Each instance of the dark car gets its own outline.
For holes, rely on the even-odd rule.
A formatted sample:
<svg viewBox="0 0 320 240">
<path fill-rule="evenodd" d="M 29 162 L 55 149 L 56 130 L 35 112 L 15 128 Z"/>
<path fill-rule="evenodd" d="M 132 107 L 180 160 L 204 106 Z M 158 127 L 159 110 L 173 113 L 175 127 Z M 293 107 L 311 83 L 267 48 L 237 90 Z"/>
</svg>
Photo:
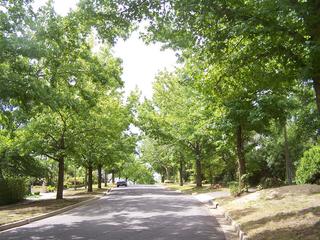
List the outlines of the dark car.
<svg viewBox="0 0 320 240">
<path fill-rule="evenodd" d="M 122 186 L 128 187 L 127 186 L 127 182 L 123 180 L 118 180 L 120 181 L 117 181 L 116 185 L 117 183 L 117 187 Z"/>
</svg>

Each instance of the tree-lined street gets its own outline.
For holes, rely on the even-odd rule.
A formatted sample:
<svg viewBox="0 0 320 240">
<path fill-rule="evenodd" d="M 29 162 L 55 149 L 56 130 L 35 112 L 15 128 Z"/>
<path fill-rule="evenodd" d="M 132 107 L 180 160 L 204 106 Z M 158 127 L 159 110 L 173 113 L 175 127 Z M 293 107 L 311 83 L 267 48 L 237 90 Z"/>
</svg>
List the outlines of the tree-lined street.
<svg viewBox="0 0 320 240">
<path fill-rule="evenodd" d="M 201 203 L 191 196 L 168 190 L 162 187 L 146 185 L 138 185 L 130 187 L 114 189 L 109 195 L 91 203 L 89 205 L 77 208 L 64 214 L 52 217 L 1 233 L 0 234 L 0 240 L 20 240 L 42 239 L 46 240 L 79 239 L 91 239 L 138 240 L 142 239 L 155 240 L 175 239 L 178 240 L 193 240 L 191 239 L 205 240 L 212 239 L 221 240 L 225 239 L 216 220 Z"/>
</svg>

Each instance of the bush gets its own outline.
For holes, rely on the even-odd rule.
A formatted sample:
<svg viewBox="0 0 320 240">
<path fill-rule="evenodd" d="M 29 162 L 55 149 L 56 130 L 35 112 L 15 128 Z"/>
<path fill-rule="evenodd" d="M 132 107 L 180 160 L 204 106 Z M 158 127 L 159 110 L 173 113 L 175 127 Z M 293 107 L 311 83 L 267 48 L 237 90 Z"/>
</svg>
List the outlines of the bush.
<svg viewBox="0 0 320 240">
<path fill-rule="evenodd" d="M 26 179 L 22 178 L 8 178 L 0 181 L 0 205 L 2 205 L 14 203 L 18 202 L 22 200 L 27 196 L 28 192 L 27 182 Z"/>
<path fill-rule="evenodd" d="M 240 195 L 242 191 L 241 190 L 239 186 L 239 183 L 235 181 L 231 182 L 228 183 L 228 184 L 231 195 L 235 197 Z"/>
<path fill-rule="evenodd" d="M 51 185 L 47 186 L 47 192 L 53 192 L 57 189 L 56 188 L 55 186 L 49 186 Z"/>
<path fill-rule="evenodd" d="M 300 161 L 296 172 L 296 182 L 301 184 L 310 183 L 314 184 L 315 183 L 320 183 L 320 146 L 315 146 L 310 149 L 304 152 L 303 156 Z"/>
<path fill-rule="evenodd" d="M 203 179 L 202 184 L 208 184 L 210 182 L 208 180 L 204 180 Z"/>
<path fill-rule="evenodd" d="M 263 178 L 260 183 L 261 187 L 264 189 L 270 188 L 283 186 L 284 184 L 284 183 L 281 179 L 274 177 L 265 177 L 267 178 Z"/>
</svg>

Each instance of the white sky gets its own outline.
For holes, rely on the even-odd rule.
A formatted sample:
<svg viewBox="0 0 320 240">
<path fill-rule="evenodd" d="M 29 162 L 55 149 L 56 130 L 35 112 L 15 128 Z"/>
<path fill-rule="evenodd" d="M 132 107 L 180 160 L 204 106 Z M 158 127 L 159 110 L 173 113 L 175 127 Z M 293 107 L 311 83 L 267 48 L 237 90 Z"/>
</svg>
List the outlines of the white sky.
<svg viewBox="0 0 320 240">
<path fill-rule="evenodd" d="M 174 52 L 170 50 L 161 51 L 161 44 L 154 44 L 146 45 L 139 37 L 138 31 L 135 31 L 126 41 L 120 40 L 118 42 L 113 49 L 115 56 L 120 57 L 123 61 L 123 73 L 122 78 L 125 82 L 125 90 L 127 94 L 137 86 L 141 91 L 143 96 L 150 98 L 152 95 L 152 83 L 157 73 L 165 68 L 168 70 L 173 70 L 177 59 Z"/>
<path fill-rule="evenodd" d="M 170 50 L 161 51 L 161 44 L 154 44 L 146 45 L 139 37 L 138 31 L 136 31 L 125 41 L 119 40 L 113 49 L 114 56 L 121 58 L 123 62 L 123 73 L 122 78 L 125 83 L 125 94 L 126 96 L 137 87 L 142 92 L 142 96 L 149 98 L 152 96 L 152 83 L 156 74 L 162 69 L 173 70 L 177 59 L 174 52 Z M 72 9 L 76 7 L 77 0 L 55 0 L 55 9 L 58 14 L 65 15 Z M 34 6 L 37 7 L 46 3 L 48 0 L 35 0 Z"/>
</svg>

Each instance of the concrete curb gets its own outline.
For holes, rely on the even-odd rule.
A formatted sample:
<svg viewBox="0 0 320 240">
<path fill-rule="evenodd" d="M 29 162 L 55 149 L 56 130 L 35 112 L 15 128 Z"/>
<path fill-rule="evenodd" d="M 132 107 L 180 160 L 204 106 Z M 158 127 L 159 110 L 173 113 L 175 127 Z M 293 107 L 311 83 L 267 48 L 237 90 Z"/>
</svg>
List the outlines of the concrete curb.
<svg viewBox="0 0 320 240">
<path fill-rule="evenodd" d="M 61 213 L 64 213 L 78 207 L 86 205 L 89 203 L 99 199 L 109 194 L 112 190 L 113 189 L 108 189 L 103 195 L 98 197 L 96 196 L 91 199 L 86 200 L 60 209 L 37 216 L 26 219 L 11 223 L 5 224 L 0 226 L 0 232 L 7 230 L 25 225 L 36 221 L 40 220 L 57 215 Z"/>
<path fill-rule="evenodd" d="M 245 232 L 242 231 L 239 224 L 234 220 L 231 217 L 224 208 L 221 207 L 218 202 L 217 202 L 213 200 L 209 200 L 207 203 L 197 200 L 204 205 L 210 207 L 211 205 L 213 209 L 217 209 L 219 207 L 223 214 L 225 219 L 230 223 L 235 230 L 239 238 L 239 240 L 249 240 L 249 239 L 245 233 Z M 181 190 L 173 190 L 174 191 L 179 193 L 183 193 L 182 192 Z M 172 190 L 170 188 L 165 186 L 166 189 Z M 197 194 L 192 194 L 190 195 L 194 196 Z"/>
<path fill-rule="evenodd" d="M 207 204 L 215 206 L 216 210 L 219 206 L 219 209 L 222 211 L 225 218 L 234 228 L 235 229 L 237 234 L 239 238 L 239 240 L 247 240 L 249 239 L 244 231 L 242 231 L 239 224 L 234 220 L 232 218 L 226 210 L 220 206 L 219 205 L 219 203 L 212 200 L 209 200 L 209 203 Z"/>
</svg>

